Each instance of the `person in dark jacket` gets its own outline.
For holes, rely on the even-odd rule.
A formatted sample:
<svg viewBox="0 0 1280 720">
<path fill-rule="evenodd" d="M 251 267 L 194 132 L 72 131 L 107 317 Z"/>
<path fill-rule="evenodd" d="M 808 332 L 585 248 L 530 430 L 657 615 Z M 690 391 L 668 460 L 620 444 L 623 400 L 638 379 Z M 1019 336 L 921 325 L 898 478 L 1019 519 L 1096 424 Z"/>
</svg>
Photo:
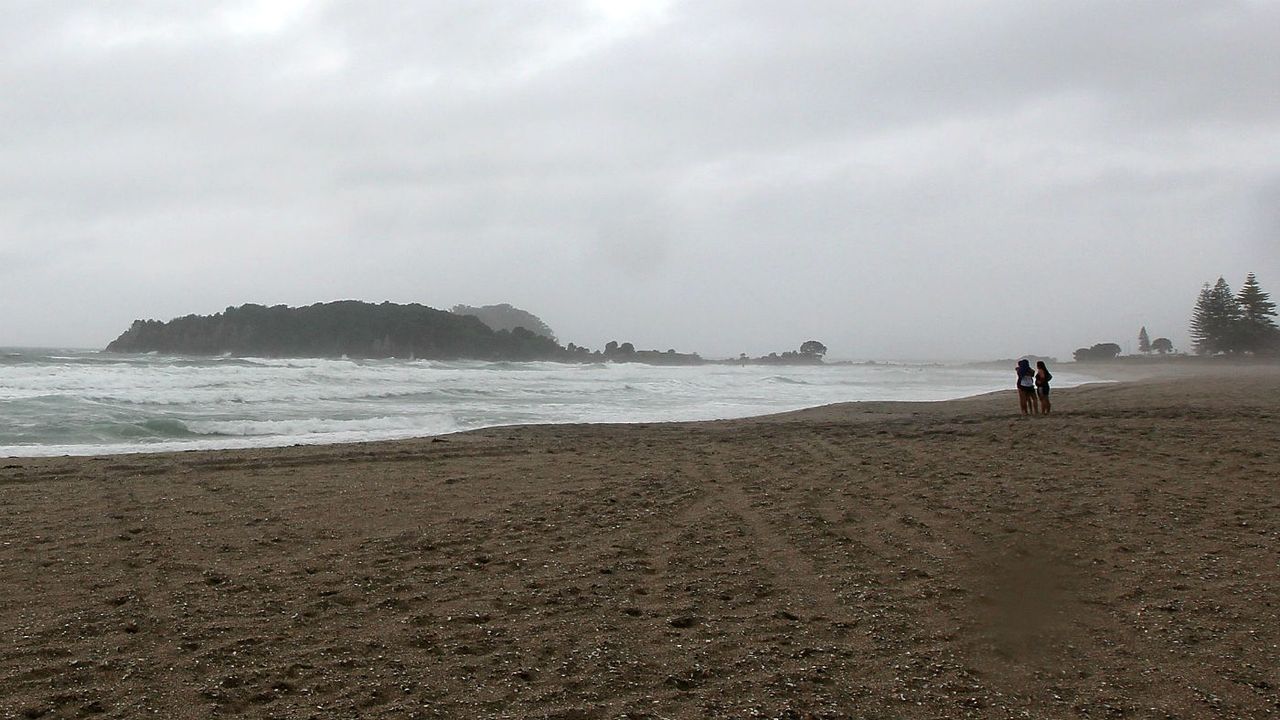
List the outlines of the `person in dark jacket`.
<svg viewBox="0 0 1280 720">
<path fill-rule="evenodd" d="M 1038 406 L 1036 401 L 1035 384 L 1035 373 L 1027 359 L 1021 359 L 1016 366 L 1017 378 L 1016 386 L 1019 398 L 1020 411 L 1024 415 L 1038 413 Z"/>
<path fill-rule="evenodd" d="M 1050 398 L 1050 383 L 1052 376 L 1043 361 L 1037 361 L 1034 375 L 1036 395 L 1039 405 L 1039 411 L 1046 414 L 1050 412 L 1051 407 Z"/>
</svg>

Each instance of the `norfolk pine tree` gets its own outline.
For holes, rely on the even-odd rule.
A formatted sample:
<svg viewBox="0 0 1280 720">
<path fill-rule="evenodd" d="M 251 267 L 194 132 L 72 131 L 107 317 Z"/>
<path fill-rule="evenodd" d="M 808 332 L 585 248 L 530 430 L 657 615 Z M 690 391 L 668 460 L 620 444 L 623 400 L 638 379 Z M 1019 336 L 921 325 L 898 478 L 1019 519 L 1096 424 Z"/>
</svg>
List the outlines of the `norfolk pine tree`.
<svg viewBox="0 0 1280 720">
<path fill-rule="evenodd" d="M 1212 287 L 1207 284 L 1203 286 L 1194 309 L 1191 324 L 1191 333 L 1196 354 L 1213 354 L 1221 352 L 1233 352 L 1241 349 L 1240 324 L 1242 314 L 1239 304 L 1224 278 L 1220 277 Z"/>
<path fill-rule="evenodd" d="M 1205 282 L 1199 293 L 1190 322 L 1190 332 L 1194 352 L 1201 355 L 1216 353 L 1216 341 L 1211 314 L 1212 298 L 1210 286 Z"/>
<path fill-rule="evenodd" d="M 1276 305 L 1271 301 L 1268 293 L 1263 292 L 1255 276 L 1251 271 L 1247 276 L 1244 284 L 1235 298 L 1240 311 L 1240 333 L 1243 349 L 1255 352 L 1264 352 L 1275 348 L 1279 332 L 1273 319 L 1276 315 Z"/>
<path fill-rule="evenodd" d="M 1139 351 L 1145 354 L 1149 354 L 1152 350 L 1149 336 L 1146 327 L 1142 326 L 1138 335 L 1138 347 Z"/>
</svg>

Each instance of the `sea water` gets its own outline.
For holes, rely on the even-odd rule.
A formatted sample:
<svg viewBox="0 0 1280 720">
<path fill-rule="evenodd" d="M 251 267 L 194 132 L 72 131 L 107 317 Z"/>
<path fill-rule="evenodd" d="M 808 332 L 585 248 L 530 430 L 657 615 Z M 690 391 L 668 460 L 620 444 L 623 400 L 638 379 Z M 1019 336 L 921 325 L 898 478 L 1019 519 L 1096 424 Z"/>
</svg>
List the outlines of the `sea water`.
<svg viewBox="0 0 1280 720">
<path fill-rule="evenodd" d="M 1013 369 L 912 364 L 833 364 L 806 366 L 714 364 L 671 368 L 631 363 L 579 364 L 404 360 L 281 359 L 113 354 L 86 350 L 0 349 L 0 457 L 99 454 L 333 443 L 427 436 L 500 425 L 539 423 L 649 422 L 738 418 L 848 401 L 952 399 L 1012 387 Z M 1090 379 L 1059 373 L 1054 385 L 1066 386 Z"/>
</svg>

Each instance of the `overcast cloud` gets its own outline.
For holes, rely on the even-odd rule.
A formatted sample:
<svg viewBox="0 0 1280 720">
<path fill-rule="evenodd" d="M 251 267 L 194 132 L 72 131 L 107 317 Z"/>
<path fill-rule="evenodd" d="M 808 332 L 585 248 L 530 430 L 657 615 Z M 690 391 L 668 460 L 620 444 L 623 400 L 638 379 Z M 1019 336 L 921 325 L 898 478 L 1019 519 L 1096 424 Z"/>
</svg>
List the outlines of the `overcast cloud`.
<svg viewBox="0 0 1280 720">
<path fill-rule="evenodd" d="M 1224 275 L 1234 288 L 1253 270 L 1265 289 L 1280 297 L 1280 3 L 1233 0 L 1126 2 L 619 2 L 97 2 L 0 0 L 0 345 L 103 346 L 137 318 L 165 319 L 249 302 L 298 305 L 338 299 L 473 305 L 508 302 L 537 313 L 566 341 L 598 348 L 610 339 L 719 356 L 787 350 L 816 337 L 837 357 L 889 359 L 997 358 L 1032 352 L 1068 357 L 1073 348 L 1106 340 L 1134 347 L 1139 326 L 1187 348 L 1187 321 L 1200 284 Z"/>
</svg>

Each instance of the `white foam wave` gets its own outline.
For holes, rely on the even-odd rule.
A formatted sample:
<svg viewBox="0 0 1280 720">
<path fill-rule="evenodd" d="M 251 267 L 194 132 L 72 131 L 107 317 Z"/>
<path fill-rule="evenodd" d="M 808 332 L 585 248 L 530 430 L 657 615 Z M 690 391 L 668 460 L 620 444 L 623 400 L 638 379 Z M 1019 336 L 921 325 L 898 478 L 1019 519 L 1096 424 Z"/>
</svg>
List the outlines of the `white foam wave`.
<svg viewBox="0 0 1280 720">
<path fill-rule="evenodd" d="M 186 425 L 191 431 L 205 435 L 236 436 L 276 436 L 284 438 L 296 438 L 320 434 L 359 434 L 378 435 L 388 433 L 413 433 L 432 435 L 454 431 L 459 427 L 454 419 L 447 415 L 421 415 L 417 416 L 385 416 L 351 419 L 336 419 L 320 417 L 256 420 L 251 419 L 198 421 L 190 422 Z"/>
<path fill-rule="evenodd" d="M 0 376 L 0 455 L 75 454 L 371 440 L 434 434 L 511 423 L 638 422 L 732 418 L 855 400 L 939 400 L 1011 387 L 1010 373 L 980 368 L 885 365 L 780 367 L 723 365 L 660 367 L 632 364 L 565 365 L 550 363 L 505 363 L 372 360 L 165 357 L 43 351 L 26 354 L 6 364 Z M 152 428 L 185 428 L 197 437 L 122 438 L 108 442 L 98 428 L 150 423 Z M 1087 380 L 1063 371 L 1054 381 L 1060 387 Z"/>
</svg>

